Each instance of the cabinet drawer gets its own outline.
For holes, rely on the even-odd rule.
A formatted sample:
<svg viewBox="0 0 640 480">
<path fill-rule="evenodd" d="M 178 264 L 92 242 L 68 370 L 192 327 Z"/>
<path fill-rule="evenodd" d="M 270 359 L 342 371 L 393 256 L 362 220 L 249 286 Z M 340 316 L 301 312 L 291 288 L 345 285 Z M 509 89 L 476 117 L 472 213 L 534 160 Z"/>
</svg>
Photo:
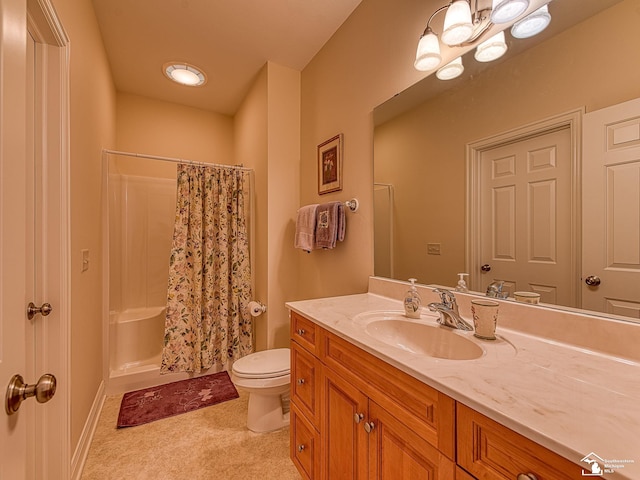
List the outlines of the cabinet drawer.
<svg viewBox="0 0 640 480">
<path fill-rule="evenodd" d="M 568 480 L 582 478 L 581 467 L 477 412 L 459 403 L 457 407 L 457 463 L 463 468 L 479 479 L 515 479 L 520 474 L 533 474 L 539 480 Z"/>
<path fill-rule="evenodd" d="M 320 417 L 320 374 L 321 366 L 319 360 L 296 343 L 292 341 L 291 348 L 291 397 L 293 401 L 302 412 L 313 424 L 318 429 Z"/>
<path fill-rule="evenodd" d="M 306 349 L 317 356 L 318 354 L 317 342 L 318 336 L 318 331 L 319 327 L 316 324 L 309 320 L 292 311 L 290 323 L 291 327 L 291 339 L 293 340 Z"/>
<path fill-rule="evenodd" d="M 291 404 L 290 417 L 290 438 L 291 458 L 302 476 L 307 480 L 320 479 L 320 443 L 319 434 L 300 412 L 295 404 Z"/>
<path fill-rule="evenodd" d="M 333 369 L 356 386 L 377 403 L 390 412 L 406 425 L 411 425 L 415 432 L 437 448 L 453 461 L 455 452 L 454 427 L 455 402 L 449 397 L 337 336 L 322 329 L 321 333 L 321 361 L 328 367 Z"/>
</svg>

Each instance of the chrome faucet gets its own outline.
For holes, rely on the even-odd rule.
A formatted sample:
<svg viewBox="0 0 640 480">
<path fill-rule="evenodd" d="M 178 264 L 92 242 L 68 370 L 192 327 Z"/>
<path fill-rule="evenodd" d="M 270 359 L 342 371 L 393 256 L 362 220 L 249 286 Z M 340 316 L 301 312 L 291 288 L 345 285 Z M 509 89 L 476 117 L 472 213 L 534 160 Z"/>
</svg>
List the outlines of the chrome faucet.
<svg viewBox="0 0 640 480">
<path fill-rule="evenodd" d="M 503 292 L 504 281 L 495 281 L 488 285 L 486 292 L 486 297 L 503 298 L 508 298 L 508 292 Z"/>
<path fill-rule="evenodd" d="M 460 316 L 457 303 L 454 294 L 448 290 L 444 289 L 434 289 L 433 291 L 441 296 L 441 303 L 432 303 L 428 304 L 428 307 L 431 311 L 439 313 L 438 323 L 447 327 L 468 331 L 472 331 L 473 327 Z"/>
</svg>

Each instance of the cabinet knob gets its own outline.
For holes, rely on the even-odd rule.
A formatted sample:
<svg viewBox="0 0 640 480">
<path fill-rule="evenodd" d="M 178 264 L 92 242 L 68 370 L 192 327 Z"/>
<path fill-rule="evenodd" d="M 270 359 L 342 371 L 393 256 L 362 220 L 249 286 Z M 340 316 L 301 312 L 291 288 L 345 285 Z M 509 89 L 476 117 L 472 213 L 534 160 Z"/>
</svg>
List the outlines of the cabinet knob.
<svg viewBox="0 0 640 480">
<path fill-rule="evenodd" d="M 521 473 L 516 476 L 517 480 L 537 480 L 537 476 L 532 473 Z"/>
<path fill-rule="evenodd" d="M 301 378 L 297 380 L 297 384 L 302 385 L 305 383 L 305 379 L 303 378 Z"/>
<path fill-rule="evenodd" d="M 364 416 L 364 414 L 360 413 L 356 413 L 354 416 L 354 420 L 356 424 L 358 424 L 363 420 Z"/>
<path fill-rule="evenodd" d="M 302 335 L 301 336 L 305 334 L 305 330 L 303 329 L 298 329 L 297 331 L 298 335 Z"/>
<path fill-rule="evenodd" d="M 365 422 L 364 427 L 364 428 L 367 433 L 371 433 L 374 429 L 375 428 L 375 424 L 372 422 Z"/>
<path fill-rule="evenodd" d="M 300 444 L 297 448 L 298 452 L 303 452 L 305 450 L 305 446 L 304 444 Z"/>
</svg>

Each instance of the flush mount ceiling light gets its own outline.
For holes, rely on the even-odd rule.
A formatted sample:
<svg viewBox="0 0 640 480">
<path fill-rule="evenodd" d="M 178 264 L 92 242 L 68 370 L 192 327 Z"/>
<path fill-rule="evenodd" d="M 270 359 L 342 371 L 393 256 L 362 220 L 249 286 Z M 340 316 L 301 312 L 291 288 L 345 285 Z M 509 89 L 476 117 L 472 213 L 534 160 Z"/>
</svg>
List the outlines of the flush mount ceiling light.
<svg viewBox="0 0 640 480">
<path fill-rule="evenodd" d="M 549 24 L 551 20 L 551 16 L 548 11 L 548 5 L 545 5 L 536 11 L 515 23 L 511 29 L 511 34 L 516 38 L 522 39 L 531 37 L 543 31 Z"/>
<path fill-rule="evenodd" d="M 206 83 L 207 80 L 205 74 L 198 69 L 198 68 L 188 64 L 175 62 L 171 62 L 163 65 L 163 73 L 171 80 L 182 85 L 193 86 L 200 86 Z"/>
<path fill-rule="evenodd" d="M 437 9 L 429 18 L 425 29 L 421 36 L 418 44 L 414 66 L 419 71 L 429 71 L 438 68 L 442 61 L 440 42 L 437 35 L 430 26 L 433 19 L 438 13 L 446 11 L 441 39 L 446 46 L 453 47 L 462 47 L 478 45 L 475 55 L 476 61 L 485 62 L 494 60 L 502 56 L 507 49 L 504 33 L 500 32 L 487 40 L 487 33 L 495 24 L 512 22 L 524 13 L 529 6 L 530 0 L 492 0 L 492 8 L 478 9 L 478 0 L 474 1 L 475 7 L 472 12 L 470 0 L 452 0 L 450 3 Z M 530 26 L 547 22 L 543 28 L 548 24 L 550 16 L 546 5 L 537 11 L 516 23 L 514 37 L 519 38 L 527 38 L 519 35 L 526 35 L 533 30 Z M 455 78 L 443 73 L 437 77 Z M 450 64 L 440 69 L 446 71 Z M 456 63 L 454 67 L 459 70 L 460 66 Z"/>
</svg>

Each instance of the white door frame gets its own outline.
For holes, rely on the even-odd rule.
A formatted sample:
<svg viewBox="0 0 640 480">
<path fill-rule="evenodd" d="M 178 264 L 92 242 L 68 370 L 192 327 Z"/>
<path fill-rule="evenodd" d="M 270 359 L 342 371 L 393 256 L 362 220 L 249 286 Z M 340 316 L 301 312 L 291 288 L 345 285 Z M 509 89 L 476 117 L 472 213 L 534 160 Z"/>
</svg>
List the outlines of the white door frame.
<svg viewBox="0 0 640 480">
<path fill-rule="evenodd" d="M 32 370 L 37 374 L 54 373 L 57 378 L 57 393 L 46 409 L 36 408 L 35 425 L 36 438 L 29 442 L 34 448 L 35 477 L 45 479 L 63 479 L 71 477 L 70 412 L 70 344 L 71 293 L 70 221 L 69 145 L 69 39 L 50 0 L 27 0 L 28 29 L 36 42 L 36 64 L 38 73 L 35 86 L 36 108 L 36 155 L 41 168 L 39 188 L 42 192 L 41 243 L 44 247 L 38 290 L 43 295 L 41 300 L 51 302 L 55 310 L 50 316 L 32 323 L 35 344 Z"/>
<path fill-rule="evenodd" d="M 571 276 L 570 295 L 576 305 L 580 305 L 581 227 L 581 194 L 580 167 L 582 130 L 581 125 L 584 107 L 535 122 L 467 144 L 466 149 L 466 168 L 467 176 L 466 183 L 465 271 L 469 274 L 469 286 L 471 290 L 477 290 L 480 284 L 481 238 L 480 211 L 481 185 L 481 171 L 480 164 L 482 153 L 488 150 L 568 127 L 570 132 L 571 166 L 571 237 L 570 241 L 575 247 L 573 257 L 570 262 Z"/>
</svg>

